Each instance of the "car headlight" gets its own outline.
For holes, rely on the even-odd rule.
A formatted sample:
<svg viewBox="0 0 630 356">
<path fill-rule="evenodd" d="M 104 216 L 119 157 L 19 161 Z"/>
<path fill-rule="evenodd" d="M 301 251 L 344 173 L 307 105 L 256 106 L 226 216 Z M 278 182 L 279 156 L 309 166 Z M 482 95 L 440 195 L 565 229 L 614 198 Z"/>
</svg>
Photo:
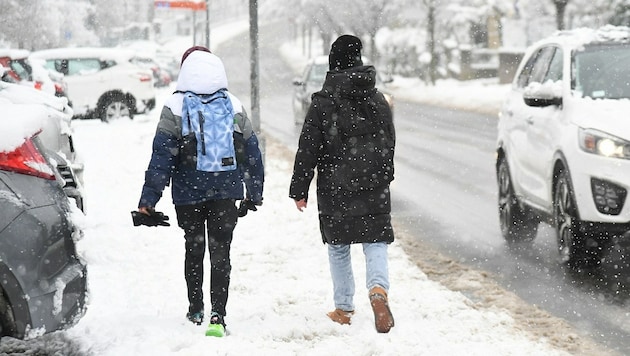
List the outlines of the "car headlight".
<svg viewBox="0 0 630 356">
<path fill-rule="evenodd" d="M 612 158 L 630 159 L 630 142 L 603 132 L 591 129 L 579 129 L 579 142 L 580 148 L 586 152 Z"/>
</svg>

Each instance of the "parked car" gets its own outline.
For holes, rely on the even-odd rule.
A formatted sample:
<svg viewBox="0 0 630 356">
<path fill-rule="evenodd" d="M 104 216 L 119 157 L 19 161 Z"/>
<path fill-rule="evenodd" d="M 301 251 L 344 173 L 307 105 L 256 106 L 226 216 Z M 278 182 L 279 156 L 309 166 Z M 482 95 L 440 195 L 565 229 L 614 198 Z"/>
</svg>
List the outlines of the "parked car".
<svg viewBox="0 0 630 356">
<path fill-rule="evenodd" d="M 57 158 L 43 143 L 38 134 L 49 120 L 49 107 L 37 104 L 16 104 L 5 98 L 0 98 L 0 282 L 0 335 L 27 339 L 71 326 L 83 316 L 86 310 L 87 280 L 87 268 L 77 254 L 75 242 L 81 237 L 81 230 L 73 223 L 72 214 L 76 212 L 64 191 L 65 179 L 57 168 Z"/>
<path fill-rule="evenodd" d="M 132 58 L 131 62 L 143 68 L 149 69 L 152 73 L 154 78 L 154 87 L 164 87 L 170 85 L 172 81 L 171 75 L 153 58 L 149 56 L 138 54 Z"/>
<path fill-rule="evenodd" d="M 10 83 L 18 83 L 18 80 L 16 80 L 10 69 L 0 66 L 0 81 Z"/>
<path fill-rule="evenodd" d="M 311 98 L 312 94 L 322 89 L 329 67 L 328 56 L 321 55 L 313 58 L 308 61 L 303 71 L 302 76 L 293 80 L 293 84 L 295 88 L 292 101 L 293 105 L 294 121 L 296 125 L 302 125 L 311 102 Z M 386 90 L 385 86 L 386 80 L 382 80 L 380 73 L 377 77 L 377 88 L 383 93 L 391 108 L 393 109 L 393 95 Z M 362 61 L 366 64 L 370 63 L 365 59 Z"/>
<path fill-rule="evenodd" d="M 630 28 L 607 26 L 597 30 L 581 29 L 559 32 L 534 44 L 527 50 L 515 76 L 511 89 L 499 115 L 496 167 L 498 187 L 498 208 L 502 235 L 510 243 L 534 240 L 539 224 L 545 221 L 555 228 L 560 261 L 571 266 L 597 264 L 611 251 L 630 247 L 630 205 L 627 200 L 630 183 L 630 123 L 627 119 L 630 104 Z"/>
<path fill-rule="evenodd" d="M 155 95 L 153 73 L 149 70 L 132 63 L 135 51 L 113 48 L 58 48 L 32 52 L 30 57 L 45 60 L 46 67 L 63 73 L 68 84 L 68 95 L 73 105 L 76 118 L 97 118 L 107 122 L 111 120 L 125 117 L 133 118 L 135 114 L 149 111 L 155 107 Z"/>
<path fill-rule="evenodd" d="M 40 62 L 29 59 L 30 51 L 21 49 L 0 49 L 0 66 L 8 69 L 8 75 L 11 79 L 3 81 L 20 83 L 51 94 L 60 97 L 67 97 L 67 85 L 62 75 L 56 75 L 54 71 L 49 70 L 44 67 L 44 62 Z"/>
<path fill-rule="evenodd" d="M 43 123 L 42 131 L 39 135 L 40 139 L 44 144 L 55 156 L 56 167 L 65 179 L 64 189 L 67 195 L 75 200 L 76 204 L 83 212 L 86 208 L 85 197 L 83 186 L 83 180 L 84 164 L 81 157 L 77 152 L 73 140 L 71 122 L 73 114 L 72 108 L 68 104 L 66 98 L 59 98 L 25 86 L 0 82 L 0 98 L 14 104 L 32 105 L 41 107 L 47 118 Z"/>
<path fill-rule="evenodd" d="M 170 46 L 149 40 L 131 40 L 127 41 L 123 41 L 117 47 L 133 50 L 137 53 L 139 57 L 150 58 L 151 66 L 153 67 L 158 66 L 157 74 L 163 79 L 157 81 L 156 86 L 165 86 L 176 79 L 179 73 L 180 65 L 181 53 L 170 50 Z M 168 83 L 163 82 L 168 80 Z"/>
</svg>

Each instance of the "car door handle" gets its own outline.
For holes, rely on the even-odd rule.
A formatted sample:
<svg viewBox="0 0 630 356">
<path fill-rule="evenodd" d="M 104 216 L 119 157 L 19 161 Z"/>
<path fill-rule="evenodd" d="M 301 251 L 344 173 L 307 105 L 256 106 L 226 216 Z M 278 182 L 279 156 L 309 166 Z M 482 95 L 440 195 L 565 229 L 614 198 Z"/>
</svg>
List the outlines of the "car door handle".
<svg viewBox="0 0 630 356">
<path fill-rule="evenodd" d="M 534 121 L 532 117 L 528 117 L 526 120 L 526 123 L 530 125 L 533 125 L 534 123 Z"/>
</svg>

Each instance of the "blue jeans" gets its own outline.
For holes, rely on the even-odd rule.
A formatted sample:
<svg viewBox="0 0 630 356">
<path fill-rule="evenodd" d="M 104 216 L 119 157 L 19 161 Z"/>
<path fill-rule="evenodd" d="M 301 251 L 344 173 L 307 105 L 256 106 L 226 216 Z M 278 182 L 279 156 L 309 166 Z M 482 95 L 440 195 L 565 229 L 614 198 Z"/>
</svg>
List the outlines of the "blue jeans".
<svg viewBox="0 0 630 356">
<path fill-rule="evenodd" d="M 347 311 L 354 311 L 353 297 L 355 292 L 355 285 L 351 261 L 351 245 L 336 245 L 328 244 L 328 253 L 330 268 L 333 284 L 335 307 Z M 389 244 L 382 242 L 375 243 L 363 243 L 362 245 L 366 263 L 366 287 L 368 291 L 375 286 L 381 286 L 386 292 L 389 288 L 388 267 L 387 249 Z"/>
</svg>

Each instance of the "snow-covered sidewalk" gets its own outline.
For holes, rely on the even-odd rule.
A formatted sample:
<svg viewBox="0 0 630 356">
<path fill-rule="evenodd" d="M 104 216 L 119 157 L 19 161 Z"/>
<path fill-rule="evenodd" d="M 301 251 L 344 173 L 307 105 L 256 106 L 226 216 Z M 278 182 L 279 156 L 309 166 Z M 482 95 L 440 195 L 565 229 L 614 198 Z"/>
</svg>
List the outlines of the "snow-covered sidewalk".
<svg viewBox="0 0 630 356">
<path fill-rule="evenodd" d="M 291 168 L 291 153 L 270 139 L 267 144 L 267 171 L 264 206 L 238 221 L 233 246 L 233 269 L 227 320 L 230 336 L 223 339 L 204 337 L 204 326 L 195 326 L 185 319 L 187 304 L 183 270 L 184 245 L 181 231 L 177 226 L 153 228 L 132 226 L 129 212 L 136 207 L 150 151 L 158 113 L 157 109 L 151 115 L 113 122 L 109 126 L 96 121 L 78 121 L 75 126 L 76 143 L 85 157 L 88 206 L 87 216 L 83 220 L 85 235 L 78 248 L 89 265 L 90 297 L 87 315 L 67 334 L 96 355 L 122 355 L 297 354 L 301 355 L 350 354 L 410 355 L 414 354 L 499 355 L 563 354 L 546 345 L 545 340 L 532 340 L 514 328 L 512 317 L 500 310 L 477 310 L 463 294 L 453 292 L 430 280 L 409 260 L 397 242 L 390 247 L 391 305 L 397 324 L 389 334 L 376 334 L 365 290 L 358 288 L 356 299 L 357 312 L 352 326 L 342 326 L 331 322 L 324 314 L 333 308 L 326 250 L 319 237 L 316 207 L 312 206 L 304 213 L 299 213 L 287 195 Z M 354 249 L 357 287 L 364 285 L 363 257 L 359 249 Z M 169 191 L 157 207 L 175 219 Z"/>
</svg>

